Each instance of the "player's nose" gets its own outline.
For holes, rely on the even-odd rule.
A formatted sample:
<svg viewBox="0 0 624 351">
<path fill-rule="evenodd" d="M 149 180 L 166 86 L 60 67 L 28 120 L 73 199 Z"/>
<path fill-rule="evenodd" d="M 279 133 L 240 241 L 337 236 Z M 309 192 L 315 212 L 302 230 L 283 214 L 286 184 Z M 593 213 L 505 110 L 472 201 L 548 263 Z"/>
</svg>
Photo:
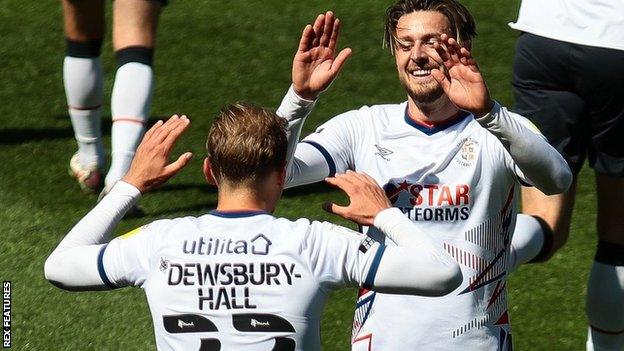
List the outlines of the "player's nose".
<svg viewBox="0 0 624 351">
<path fill-rule="evenodd" d="M 414 45 L 410 53 L 410 60 L 418 64 L 419 63 L 420 63 L 428 61 L 428 56 L 424 49 L 421 45 Z"/>
</svg>

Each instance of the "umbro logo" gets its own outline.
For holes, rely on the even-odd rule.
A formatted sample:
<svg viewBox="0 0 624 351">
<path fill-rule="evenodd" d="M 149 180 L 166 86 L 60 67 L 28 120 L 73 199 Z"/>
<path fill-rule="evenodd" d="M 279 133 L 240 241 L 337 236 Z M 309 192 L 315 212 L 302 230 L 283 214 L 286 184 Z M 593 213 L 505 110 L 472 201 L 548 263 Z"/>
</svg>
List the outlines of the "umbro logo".
<svg viewBox="0 0 624 351">
<path fill-rule="evenodd" d="M 374 145 L 377 149 L 379 151 L 374 154 L 377 155 L 381 157 L 383 159 L 387 161 L 389 161 L 391 160 L 387 157 L 395 152 L 386 148 L 384 148 L 377 144 Z"/>
</svg>

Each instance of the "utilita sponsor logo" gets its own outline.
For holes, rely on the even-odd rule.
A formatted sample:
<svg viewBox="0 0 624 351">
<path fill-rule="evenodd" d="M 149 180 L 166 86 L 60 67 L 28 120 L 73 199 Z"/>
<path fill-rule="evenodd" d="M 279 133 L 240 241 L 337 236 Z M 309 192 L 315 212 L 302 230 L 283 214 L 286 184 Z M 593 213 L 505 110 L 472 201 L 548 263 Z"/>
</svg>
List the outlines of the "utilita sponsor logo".
<svg viewBox="0 0 624 351">
<path fill-rule="evenodd" d="M 200 237 L 195 240 L 184 240 L 182 250 L 184 254 L 207 255 L 236 254 L 242 254 L 265 255 L 269 254 L 269 249 L 272 242 L 263 234 L 257 234 L 250 240 L 233 240 L 228 238 L 212 237 Z"/>
</svg>

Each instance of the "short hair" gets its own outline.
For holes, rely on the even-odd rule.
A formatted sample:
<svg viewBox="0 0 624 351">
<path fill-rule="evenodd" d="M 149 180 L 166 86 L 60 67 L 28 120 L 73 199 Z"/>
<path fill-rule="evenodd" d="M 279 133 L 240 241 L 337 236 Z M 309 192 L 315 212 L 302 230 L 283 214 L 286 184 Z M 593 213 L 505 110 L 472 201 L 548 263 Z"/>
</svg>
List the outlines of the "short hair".
<svg viewBox="0 0 624 351">
<path fill-rule="evenodd" d="M 279 170 L 285 166 L 287 149 L 286 120 L 281 118 L 271 111 L 245 103 L 235 103 L 224 108 L 213 123 L 209 131 L 206 145 L 207 155 L 210 161 L 213 174 L 217 182 L 224 181 L 234 185 L 248 185 L 260 180 L 272 171 Z"/>
<path fill-rule="evenodd" d="M 477 35 L 476 30 L 476 25 L 474 19 L 466 7 L 455 0 L 400 0 L 386 10 L 386 19 L 384 39 L 383 43 L 384 47 L 388 47 L 393 55 L 395 51 L 395 43 L 397 24 L 400 18 L 405 15 L 413 12 L 422 11 L 436 11 L 442 13 L 449 20 L 453 37 L 462 45 L 471 41 Z"/>
</svg>

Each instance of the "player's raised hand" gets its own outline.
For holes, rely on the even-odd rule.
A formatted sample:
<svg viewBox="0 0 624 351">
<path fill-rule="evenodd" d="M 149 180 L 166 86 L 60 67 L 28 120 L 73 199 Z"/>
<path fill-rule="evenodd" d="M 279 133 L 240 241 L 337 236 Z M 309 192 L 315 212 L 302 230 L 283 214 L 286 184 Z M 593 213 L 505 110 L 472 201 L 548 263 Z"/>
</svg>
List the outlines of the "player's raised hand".
<svg viewBox="0 0 624 351">
<path fill-rule="evenodd" d="M 446 34 L 442 34 L 440 42 L 434 43 L 434 48 L 439 55 L 442 61 L 442 70 L 438 69 L 432 69 L 432 75 L 439 83 L 448 97 L 458 108 L 473 113 L 476 117 L 480 117 L 488 113 L 492 108 L 494 104 L 490 97 L 487 87 L 475 60 L 468 49 L 459 45 L 456 39 L 450 37 Z"/>
<path fill-rule="evenodd" d="M 304 28 L 298 48 L 293 61 L 292 76 L 293 84 L 295 92 L 303 98 L 313 100 L 331 84 L 338 74 L 346 60 L 351 54 L 351 48 L 345 48 L 336 55 L 336 45 L 338 40 L 341 24 L 340 20 L 336 18 L 332 12 L 329 11 L 324 14 L 320 14 L 316 19 L 313 25 L 308 25 Z"/>
<path fill-rule="evenodd" d="M 326 182 L 340 188 L 348 195 L 350 202 L 349 206 L 339 206 L 333 203 L 327 203 L 323 206 L 325 210 L 362 225 L 371 226 L 377 214 L 383 210 L 391 207 L 391 204 L 385 193 L 373 178 L 363 173 L 357 173 L 350 170 L 343 174 L 337 174 L 333 177 L 325 178 Z"/>
<path fill-rule="evenodd" d="M 159 121 L 147 131 L 138 147 L 128 173 L 124 176 L 122 180 L 135 186 L 142 193 L 149 191 L 163 184 L 188 164 L 192 156 L 192 152 L 187 152 L 183 154 L 175 161 L 171 163 L 168 162 L 170 152 L 180 135 L 187 129 L 190 124 L 190 120 L 185 116 L 181 116 L 173 115 L 170 119 L 165 122 Z"/>
</svg>

